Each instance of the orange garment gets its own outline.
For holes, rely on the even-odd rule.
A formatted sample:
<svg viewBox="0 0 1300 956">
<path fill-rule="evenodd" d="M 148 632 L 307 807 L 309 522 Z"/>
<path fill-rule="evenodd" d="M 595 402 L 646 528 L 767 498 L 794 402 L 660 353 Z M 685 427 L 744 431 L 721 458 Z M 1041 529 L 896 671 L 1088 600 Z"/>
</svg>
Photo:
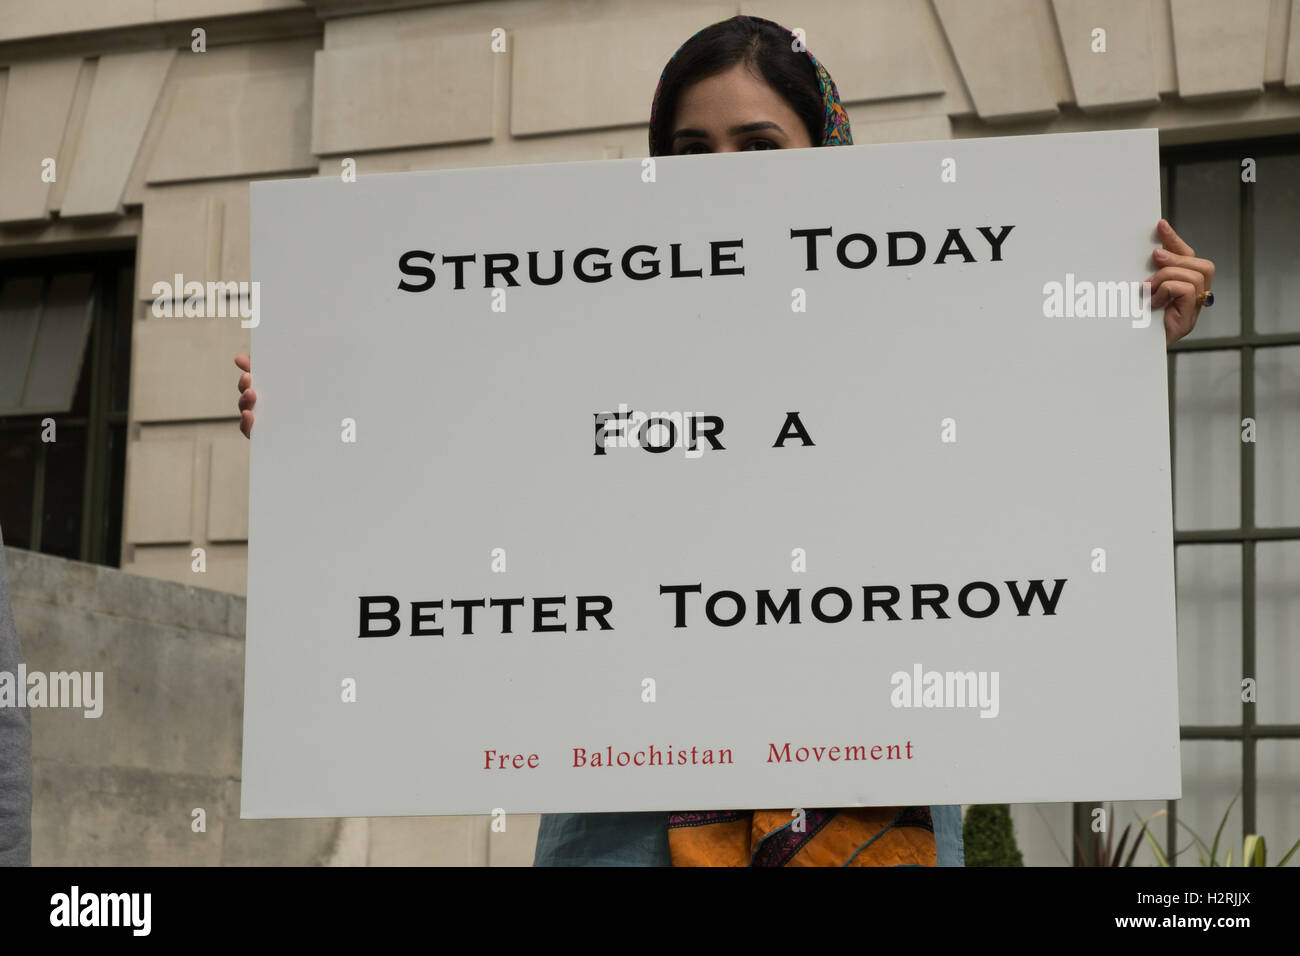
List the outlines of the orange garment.
<svg viewBox="0 0 1300 956">
<path fill-rule="evenodd" d="M 685 812 L 672 814 L 669 819 L 669 845 L 673 866 L 937 866 L 937 852 L 929 807 L 913 807 L 814 809 L 804 811 L 802 822 L 789 811 L 782 810 Z"/>
</svg>

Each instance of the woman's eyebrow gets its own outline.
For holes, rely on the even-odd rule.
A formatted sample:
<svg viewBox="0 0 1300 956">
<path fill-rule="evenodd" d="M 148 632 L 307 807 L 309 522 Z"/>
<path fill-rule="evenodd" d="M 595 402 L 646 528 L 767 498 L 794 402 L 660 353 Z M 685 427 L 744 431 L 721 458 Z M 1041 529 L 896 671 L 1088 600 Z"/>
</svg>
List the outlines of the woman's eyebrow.
<svg viewBox="0 0 1300 956">
<path fill-rule="evenodd" d="M 771 121 L 760 121 L 732 127 L 728 133 L 733 136 L 756 131 L 768 129 L 775 130 L 784 134 L 784 130 L 777 124 Z M 683 128 L 674 132 L 671 138 L 674 142 L 680 138 L 692 137 L 705 139 L 709 138 L 705 131 L 692 128 Z"/>
<path fill-rule="evenodd" d="M 772 129 L 784 133 L 784 131 L 777 123 L 770 121 L 759 121 L 734 127 L 730 131 L 730 135 L 739 135 L 745 133 L 768 129 Z"/>
</svg>

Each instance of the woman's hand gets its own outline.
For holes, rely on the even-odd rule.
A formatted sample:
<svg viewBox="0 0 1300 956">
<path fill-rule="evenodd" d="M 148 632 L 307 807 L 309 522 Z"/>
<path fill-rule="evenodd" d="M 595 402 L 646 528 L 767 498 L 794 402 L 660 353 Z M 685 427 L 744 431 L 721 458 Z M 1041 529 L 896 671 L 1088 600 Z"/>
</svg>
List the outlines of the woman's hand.
<svg viewBox="0 0 1300 956">
<path fill-rule="evenodd" d="M 254 420 L 254 415 L 252 409 L 256 401 L 256 394 L 251 385 L 251 360 L 249 354 L 243 354 L 235 356 L 235 363 L 243 372 L 238 381 L 238 387 L 241 394 L 238 403 L 241 414 L 240 430 L 246 437 L 251 439 L 251 432 Z"/>
<path fill-rule="evenodd" d="M 1161 218 L 1156 229 L 1163 246 L 1154 251 L 1153 257 L 1159 269 L 1148 281 L 1152 284 L 1151 309 L 1163 308 L 1167 347 L 1192 331 L 1202 307 L 1202 293 L 1209 292 L 1215 269 L 1211 260 L 1195 258 L 1194 250 L 1175 233 L 1171 225 Z"/>
</svg>

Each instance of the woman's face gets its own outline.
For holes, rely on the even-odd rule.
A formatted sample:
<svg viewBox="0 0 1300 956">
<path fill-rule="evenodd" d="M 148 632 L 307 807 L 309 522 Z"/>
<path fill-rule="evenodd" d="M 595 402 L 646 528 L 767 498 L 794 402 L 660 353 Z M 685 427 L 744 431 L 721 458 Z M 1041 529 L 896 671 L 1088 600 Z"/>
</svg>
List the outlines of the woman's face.
<svg viewBox="0 0 1300 956">
<path fill-rule="evenodd" d="M 697 82 L 686 88 L 679 99 L 670 148 L 672 154 L 704 153 L 772 149 L 813 147 L 806 128 L 795 112 L 778 93 L 756 76 L 741 62 L 726 71 Z"/>
</svg>

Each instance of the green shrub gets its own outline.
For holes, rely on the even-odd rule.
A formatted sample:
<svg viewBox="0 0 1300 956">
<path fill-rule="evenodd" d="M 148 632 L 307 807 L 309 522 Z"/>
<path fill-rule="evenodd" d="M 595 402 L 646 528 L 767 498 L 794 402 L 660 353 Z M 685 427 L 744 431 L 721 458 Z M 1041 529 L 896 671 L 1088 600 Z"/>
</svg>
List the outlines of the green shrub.
<svg viewBox="0 0 1300 956">
<path fill-rule="evenodd" d="M 965 867 L 1024 866 L 1023 857 L 1016 843 L 1009 805 L 973 805 L 967 810 L 963 825 L 963 834 L 965 849 Z"/>
</svg>

